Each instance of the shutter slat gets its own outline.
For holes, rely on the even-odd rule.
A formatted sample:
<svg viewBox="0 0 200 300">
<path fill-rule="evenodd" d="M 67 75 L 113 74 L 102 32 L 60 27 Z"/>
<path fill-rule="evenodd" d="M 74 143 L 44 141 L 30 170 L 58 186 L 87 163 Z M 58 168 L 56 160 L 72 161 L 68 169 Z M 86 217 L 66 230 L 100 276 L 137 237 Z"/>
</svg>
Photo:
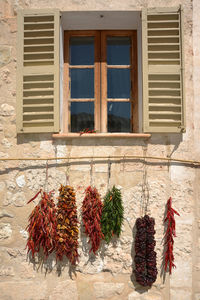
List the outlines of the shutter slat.
<svg viewBox="0 0 200 300">
<path fill-rule="evenodd" d="M 157 50 L 153 51 L 152 50 L 147 52 L 149 53 L 147 54 L 164 54 L 175 53 L 180 54 L 180 52 L 176 50 L 162 51 L 155 51 Z"/>
<path fill-rule="evenodd" d="M 163 95 L 162 98 L 163 99 L 181 99 L 181 96 L 176 96 L 166 95 L 168 96 Z M 149 96 L 149 99 L 156 98 L 162 99 L 161 98 L 159 95 L 155 95 L 153 96 Z"/>
<path fill-rule="evenodd" d="M 29 48 L 36 49 L 34 48 L 41 47 L 53 47 L 53 45 L 51 44 L 38 44 L 36 45 L 24 45 L 24 49 L 27 50 Z"/>
<path fill-rule="evenodd" d="M 177 43 L 148 43 L 148 46 L 170 46 L 170 45 L 174 46 L 178 46 L 181 44 Z"/>
<path fill-rule="evenodd" d="M 53 124 L 53 119 L 38 119 L 40 120 L 36 120 L 32 121 L 34 120 L 28 121 L 29 120 L 23 121 L 24 126 L 26 123 L 26 126 L 30 124 L 33 124 L 31 125 L 35 124 L 46 124 L 48 126 L 50 124 L 54 125 Z M 39 125 L 35 125 L 37 126 Z"/>
<path fill-rule="evenodd" d="M 163 107 L 167 109 L 168 108 L 181 108 L 181 106 L 180 105 L 165 103 L 156 103 L 152 104 L 149 104 L 149 107 L 150 109 L 155 107 L 158 108 L 162 108 Z"/>
<path fill-rule="evenodd" d="M 149 34 L 148 39 L 159 39 L 163 38 L 164 39 L 169 38 L 167 39 L 171 38 L 169 39 L 178 38 L 179 38 L 179 35 L 156 35 L 158 36 L 154 35 L 150 35 Z"/>
<path fill-rule="evenodd" d="M 149 91 L 167 91 L 165 92 L 172 91 L 176 91 L 180 92 L 180 89 L 170 88 L 172 89 L 160 88 L 149 88 Z"/>
<path fill-rule="evenodd" d="M 170 112 L 164 111 L 160 111 L 159 109 L 154 111 L 152 110 L 151 109 L 149 114 L 152 116 L 155 116 L 153 115 L 157 116 L 159 114 L 160 116 L 163 115 L 167 116 L 168 114 L 169 118 L 172 114 L 174 116 L 172 117 L 177 116 L 179 117 L 181 114 L 180 112 L 168 111 Z"/>
<path fill-rule="evenodd" d="M 144 120 L 143 127 L 145 132 L 183 132 L 185 128 L 183 80 L 183 66 L 182 43 L 183 38 L 181 10 L 179 7 L 177 11 L 165 8 L 165 9 L 160 8 L 158 9 L 144 9 L 142 16 L 143 62 L 143 106 Z"/>
<path fill-rule="evenodd" d="M 38 37 L 24 37 L 24 41 L 27 42 L 25 41 L 30 41 L 43 40 L 43 41 L 46 40 L 51 40 L 53 44 L 53 37 L 48 37 L 50 36 L 46 37 L 41 36 L 43 37 L 39 36 L 36 36 Z"/>
<path fill-rule="evenodd" d="M 38 95 L 40 96 L 36 95 L 38 96 L 34 96 L 34 100 L 41 99 L 51 99 L 49 98 L 53 99 L 54 98 L 48 95 Z M 28 99 L 33 100 L 33 96 L 29 95 L 31 96 L 23 96 L 23 100 L 24 98 L 25 100 Z"/>
<path fill-rule="evenodd" d="M 149 123 L 154 124 L 159 124 L 161 126 L 168 126 L 169 122 L 170 123 L 174 125 L 180 125 L 181 123 L 181 121 L 176 121 L 169 119 L 158 120 L 160 119 L 156 120 L 153 120 Z"/>
<path fill-rule="evenodd" d="M 160 31 L 165 31 L 163 32 L 167 31 L 167 33 L 170 32 L 174 31 L 179 33 L 179 29 L 178 28 L 174 28 L 168 27 L 170 28 L 148 28 L 148 32 L 153 32 L 157 31 L 155 32 Z"/>
<path fill-rule="evenodd" d="M 26 25 L 36 25 L 34 24 L 40 25 L 44 25 L 42 24 L 46 25 L 53 24 L 55 23 L 52 21 L 48 21 L 50 22 L 26 22 Z"/>
<path fill-rule="evenodd" d="M 163 24 L 167 23 L 168 24 L 175 23 L 179 23 L 179 20 L 160 20 L 162 21 L 158 20 L 148 20 L 148 22 L 147 20 L 148 24 Z"/>
<path fill-rule="evenodd" d="M 51 54 L 55 54 L 54 53 L 53 51 L 47 51 L 49 52 L 45 51 L 36 51 L 38 52 L 34 51 L 36 52 L 28 52 L 24 54 L 27 55 L 34 55 L 45 54 L 49 54 L 47 55 Z"/>
<path fill-rule="evenodd" d="M 24 33 L 30 33 L 28 32 L 33 33 L 36 32 L 34 33 L 43 32 L 54 32 L 54 29 L 43 29 L 37 28 L 39 29 L 29 30 L 31 29 L 27 30 L 24 30 Z"/>
<path fill-rule="evenodd" d="M 44 107 L 48 108 L 53 107 L 53 104 L 38 104 L 40 105 L 36 104 L 25 104 L 24 103 L 23 108 L 36 108 L 40 107 L 38 108 Z"/>
<path fill-rule="evenodd" d="M 18 68 L 19 74 L 18 78 L 17 105 L 17 133 L 40 132 L 59 132 L 59 54 L 60 14 L 58 10 L 31 10 L 28 9 L 19 11 L 18 16 Z"/>
</svg>

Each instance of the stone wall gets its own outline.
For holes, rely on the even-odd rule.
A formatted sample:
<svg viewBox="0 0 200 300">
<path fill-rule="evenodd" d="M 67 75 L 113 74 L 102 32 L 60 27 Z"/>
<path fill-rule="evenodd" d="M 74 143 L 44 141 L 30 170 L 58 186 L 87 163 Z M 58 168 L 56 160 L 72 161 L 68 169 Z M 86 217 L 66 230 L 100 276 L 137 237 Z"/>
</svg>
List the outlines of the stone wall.
<svg viewBox="0 0 200 300">
<path fill-rule="evenodd" d="M 199 42 L 200 26 L 199 18 L 200 8 L 198 0 L 191 1 L 187 0 L 156 0 L 128 0 L 124 1 L 114 0 L 54 0 L 0 0 L 0 157 L 38 157 L 93 155 L 142 155 L 169 156 L 185 159 L 200 159 L 199 142 L 200 116 L 198 98 L 199 94 L 200 60 Z M 187 121 L 187 129 L 185 134 L 153 134 L 150 139 L 109 139 L 103 138 L 60 140 L 53 140 L 50 134 L 38 134 L 16 136 L 16 47 L 16 12 L 18 8 L 46 8 L 57 7 L 64 10 L 137 10 L 143 7 L 171 6 L 182 4 L 185 12 L 184 27 L 185 49 L 185 74 Z M 54 257 L 50 257 L 47 263 L 41 267 L 38 261 L 34 264 L 27 259 L 25 247 L 27 235 L 26 229 L 28 216 L 35 204 L 26 205 L 27 201 L 42 187 L 58 190 L 59 185 L 66 182 L 66 161 L 57 160 L 48 163 L 48 182 L 45 182 L 46 174 L 46 162 L 36 161 L 14 161 L 0 162 L 0 299 L 5 300 L 76 300 L 115 299 L 142 300 L 200 300 L 200 241 L 199 237 L 200 225 L 200 211 L 198 198 L 200 194 L 199 181 L 200 176 L 199 168 L 177 164 L 172 164 L 150 161 L 146 165 L 141 161 L 121 161 L 112 163 L 110 185 L 114 184 L 121 188 L 125 210 L 125 218 L 121 238 L 108 245 L 102 244 L 100 253 L 95 257 L 88 254 L 87 241 L 82 231 L 80 237 L 80 262 L 73 273 L 65 262 L 57 267 Z M 157 261 L 159 273 L 156 283 L 149 289 L 142 288 L 135 282 L 133 271 L 135 220 L 140 216 L 145 172 L 146 172 L 149 191 L 149 200 L 148 213 L 156 219 L 156 249 L 158 257 Z M 172 195 L 174 208 L 178 210 L 181 216 L 177 218 L 177 236 L 174 247 L 176 268 L 171 276 L 163 277 L 162 270 L 163 236 L 164 231 L 163 218 L 166 201 Z M 84 195 L 84 190 L 91 182 L 90 163 L 84 161 L 78 164 L 71 162 L 69 169 L 69 180 L 76 190 L 79 218 L 81 205 Z M 103 197 L 106 193 L 108 181 L 108 164 L 104 161 L 95 162 L 92 180 Z"/>
</svg>

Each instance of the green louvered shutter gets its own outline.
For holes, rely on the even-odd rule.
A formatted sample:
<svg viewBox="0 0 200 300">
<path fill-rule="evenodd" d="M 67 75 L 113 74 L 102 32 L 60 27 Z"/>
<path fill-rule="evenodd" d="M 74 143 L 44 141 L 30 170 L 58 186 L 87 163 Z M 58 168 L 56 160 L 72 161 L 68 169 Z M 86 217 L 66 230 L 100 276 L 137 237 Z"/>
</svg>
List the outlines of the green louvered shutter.
<svg viewBox="0 0 200 300">
<path fill-rule="evenodd" d="M 185 132 L 185 114 L 184 91 L 184 81 L 183 74 L 184 70 L 183 53 L 183 12 L 180 6 L 175 8 L 156 8 L 142 10 L 142 28 L 143 74 L 143 128 L 144 132 Z"/>
<path fill-rule="evenodd" d="M 20 133 L 59 132 L 59 34 L 60 30 L 59 26 L 60 18 L 60 14 L 58 10 L 33 10 L 22 10 L 18 12 L 18 35 L 17 46 L 18 50 L 17 59 L 17 132 Z"/>
</svg>

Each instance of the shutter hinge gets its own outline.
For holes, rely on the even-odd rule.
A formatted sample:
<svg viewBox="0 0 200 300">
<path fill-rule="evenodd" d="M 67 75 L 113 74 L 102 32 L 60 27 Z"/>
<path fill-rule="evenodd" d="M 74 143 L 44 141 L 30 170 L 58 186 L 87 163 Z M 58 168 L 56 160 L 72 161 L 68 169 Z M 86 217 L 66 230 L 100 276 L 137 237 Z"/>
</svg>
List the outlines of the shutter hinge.
<svg viewBox="0 0 200 300">
<path fill-rule="evenodd" d="M 177 127 L 181 130 L 179 131 L 183 133 L 186 132 L 186 130 L 184 126 L 181 125 Z"/>
</svg>

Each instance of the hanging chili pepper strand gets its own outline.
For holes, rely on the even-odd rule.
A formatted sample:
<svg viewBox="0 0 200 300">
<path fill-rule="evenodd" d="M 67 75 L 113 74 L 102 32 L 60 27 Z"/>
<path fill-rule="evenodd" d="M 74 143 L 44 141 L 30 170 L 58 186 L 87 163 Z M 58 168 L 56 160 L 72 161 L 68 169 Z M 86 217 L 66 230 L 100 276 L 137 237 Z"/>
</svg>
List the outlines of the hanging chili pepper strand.
<svg viewBox="0 0 200 300">
<path fill-rule="evenodd" d="M 165 256 L 165 273 L 167 270 L 168 264 L 169 266 L 169 272 L 171 275 L 172 268 L 176 267 L 174 263 L 173 247 L 174 241 L 173 236 L 176 237 L 175 222 L 174 214 L 180 216 L 180 215 L 177 211 L 172 208 L 172 198 L 170 197 L 167 202 L 167 210 L 166 217 L 164 221 L 164 222 L 168 222 L 167 229 L 165 235 L 165 243 L 166 247 Z"/>
<path fill-rule="evenodd" d="M 119 237 L 121 233 L 123 220 L 124 210 L 123 206 L 121 193 L 120 190 L 113 186 L 113 188 L 107 192 L 107 193 L 104 199 L 102 215 L 101 222 L 101 227 L 104 238 L 107 243 L 109 243 L 113 235 L 115 235 Z"/>
<path fill-rule="evenodd" d="M 145 216 L 136 220 L 136 228 L 137 230 L 135 240 L 135 274 L 136 280 L 140 285 L 145 286 L 151 286 L 155 282 L 157 277 L 156 258 L 156 253 L 154 250 L 156 243 L 154 237 L 155 232 L 154 228 L 155 222 L 153 218 L 150 218 L 147 214 Z"/>
<path fill-rule="evenodd" d="M 32 212 L 29 217 L 29 223 L 26 229 L 27 229 L 29 235 L 27 243 L 26 248 L 28 248 L 28 253 L 31 251 L 33 259 L 36 252 L 37 253 L 42 249 L 46 259 L 55 249 L 55 239 L 57 223 L 56 222 L 56 210 L 52 195 L 54 193 L 52 192 L 47 193 L 40 190 L 33 198 L 28 201 L 28 203 L 32 202 L 41 193 L 41 199 L 39 203 Z"/>
<path fill-rule="evenodd" d="M 74 190 L 70 185 L 63 186 L 62 184 L 59 190 L 60 193 L 58 198 L 57 211 L 57 221 L 58 225 L 57 225 L 56 248 L 56 255 L 57 259 L 62 260 L 64 254 L 68 258 L 72 265 L 75 265 L 78 260 L 78 232 L 79 234 L 78 225 L 77 210 L 75 194 Z"/>
<path fill-rule="evenodd" d="M 102 209 L 103 205 L 101 201 L 100 196 L 96 188 L 92 188 L 91 186 L 88 186 L 85 191 L 85 197 L 82 204 L 82 216 L 85 232 L 89 237 L 89 243 L 91 243 L 91 247 L 90 252 L 93 251 L 94 255 L 99 248 L 102 238 L 103 240 L 103 235 L 101 229 L 101 221 Z"/>
</svg>

